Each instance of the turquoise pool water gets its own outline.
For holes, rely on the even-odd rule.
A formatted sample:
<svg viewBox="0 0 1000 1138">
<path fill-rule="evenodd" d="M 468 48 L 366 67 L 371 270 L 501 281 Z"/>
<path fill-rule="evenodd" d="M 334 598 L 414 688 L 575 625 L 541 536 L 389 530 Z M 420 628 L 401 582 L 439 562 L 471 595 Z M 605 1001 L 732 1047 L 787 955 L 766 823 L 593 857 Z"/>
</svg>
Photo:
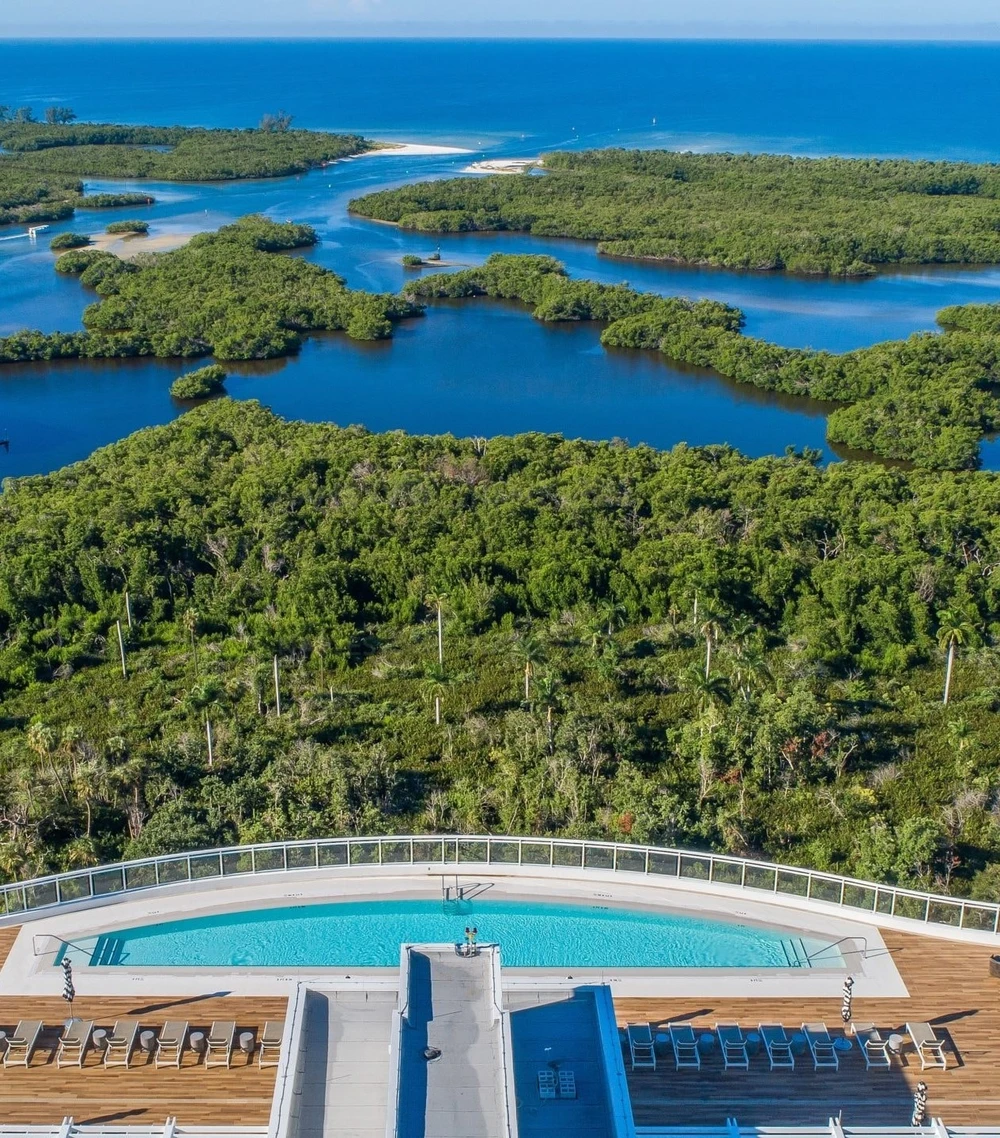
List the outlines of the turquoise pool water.
<svg viewBox="0 0 1000 1138">
<path fill-rule="evenodd" d="M 781 968 L 810 966 L 806 958 L 829 942 L 795 936 L 777 929 L 649 911 L 582 905 L 480 900 L 458 904 L 426 900 L 344 902 L 273 908 L 201 917 L 123 929 L 97 938 L 90 960 L 93 965 L 139 967 L 397 967 L 400 943 L 456 943 L 463 940 L 465 927 L 475 925 L 481 942 L 499 942 L 505 966 L 560 968 Z M 835 965 L 840 959 L 835 949 L 820 958 L 824 967 Z"/>
</svg>

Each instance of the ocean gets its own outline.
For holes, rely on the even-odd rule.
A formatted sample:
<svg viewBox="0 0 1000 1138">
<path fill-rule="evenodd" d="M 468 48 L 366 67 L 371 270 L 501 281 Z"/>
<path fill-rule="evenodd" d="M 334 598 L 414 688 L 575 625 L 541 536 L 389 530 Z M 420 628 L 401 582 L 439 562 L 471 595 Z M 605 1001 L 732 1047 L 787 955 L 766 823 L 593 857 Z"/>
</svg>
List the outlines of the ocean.
<svg viewBox="0 0 1000 1138">
<path fill-rule="evenodd" d="M 253 126 L 264 112 L 286 109 L 300 126 L 355 131 L 371 137 L 466 147 L 471 155 L 362 158 L 289 179 L 207 185 L 152 185 L 158 203 L 147 213 L 154 233 L 214 228 L 250 211 L 311 223 L 322 239 L 310 256 L 360 288 L 396 291 L 406 278 L 399 259 L 406 251 L 426 254 L 437 240 L 348 216 L 349 198 L 382 185 L 457 174 L 475 156 L 531 156 L 548 149 L 610 145 L 988 160 L 1000 159 L 1000 45 L 541 41 L 0 42 L 0 105 L 71 105 L 82 119 L 216 126 Z M 424 432 L 489 435 L 534 430 L 670 446 L 676 443 L 730 443 L 755 456 L 810 445 L 835 458 L 824 438 L 826 407 L 795 399 L 774 397 L 645 355 L 604 351 L 593 327 L 543 327 L 517 306 L 474 303 L 470 306 L 435 305 L 387 344 L 361 346 L 338 336 L 312 338 L 297 359 L 239 368 L 227 388 L 234 398 L 258 398 L 281 415 Z M 935 327 L 934 314 L 947 304 L 1000 299 L 1000 268 L 913 268 L 852 281 L 693 269 L 601 258 L 591 244 L 514 235 L 469 234 L 441 240 L 449 264 L 476 264 L 494 251 L 549 253 L 563 260 L 571 273 L 672 295 L 709 296 L 743 308 L 748 332 L 780 343 L 841 351 Z M 52 471 L 129 432 L 183 413 L 166 390 L 181 361 L 5 366 L 0 372 L 0 476 Z M 101 229 L 108 218 L 83 214 L 46 232 L 35 247 L 22 239 L 0 240 L 0 335 L 25 327 L 76 329 L 92 294 L 53 271 L 47 240 L 62 229 Z M 985 465 L 1000 466 L 1000 446 L 986 445 Z"/>
</svg>

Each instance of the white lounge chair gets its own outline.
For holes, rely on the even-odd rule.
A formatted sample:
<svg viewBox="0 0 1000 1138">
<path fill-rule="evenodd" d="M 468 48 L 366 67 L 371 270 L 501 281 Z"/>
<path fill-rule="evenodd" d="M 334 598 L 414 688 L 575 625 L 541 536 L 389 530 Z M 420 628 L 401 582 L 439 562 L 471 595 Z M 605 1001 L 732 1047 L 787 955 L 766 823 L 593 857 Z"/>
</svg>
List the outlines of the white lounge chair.
<svg viewBox="0 0 1000 1138">
<path fill-rule="evenodd" d="M 921 1069 L 925 1071 L 929 1067 L 947 1069 L 947 1061 L 944 1052 L 944 1040 L 937 1037 L 929 1023 L 906 1023 L 906 1030 L 914 1045 L 921 1062 Z"/>
<path fill-rule="evenodd" d="M 111 1034 L 107 1036 L 105 1044 L 104 1059 L 104 1067 L 120 1066 L 129 1067 L 139 1031 L 139 1020 L 129 1018 L 116 1021 Z"/>
<path fill-rule="evenodd" d="M 826 1023 L 803 1023 L 801 1029 L 806 1039 L 813 1061 L 815 1070 L 827 1069 L 839 1070 L 839 1061 L 834 1042 L 825 1024 Z"/>
<path fill-rule="evenodd" d="M 208 1035 L 205 1056 L 205 1067 L 222 1066 L 230 1067 L 235 1037 L 236 1026 L 234 1021 L 214 1021 Z"/>
<path fill-rule="evenodd" d="M 779 1024 L 760 1024 L 758 1030 L 768 1056 L 769 1064 L 771 1070 L 778 1068 L 794 1069 L 795 1063 L 791 1048 L 791 1042 L 783 1026 Z"/>
<path fill-rule="evenodd" d="M 87 1048 L 90 1043 L 94 1025 L 94 1020 L 87 1021 L 74 1017 L 67 1022 L 59 1042 L 56 1057 L 57 1068 L 62 1066 L 75 1065 L 82 1068 Z"/>
<path fill-rule="evenodd" d="M 873 1023 L 861 1023 L 855 1022 L 852 1027 L 866 1065 L 866 1069 L 889 1069 L 891 1065 L 891 1058 L 887 1039 L 883 1037 Z"/>
<path fill-rule="evenodd" d="M 742 1030 L 738 1024 L 720 1024 L 716 1023 L 715 1028 L 719 1041 L 725 1069 L 749 1069 L 749 1058 L 746 1039 Z"/>
<path fill-rule="evenodd" d="M 693 1069 L 700 1070 L 700 1056 L 698 1048 L 698 1040 L 690 1023 L 681 1023 L 679 1024 L 670 1024 L 668 1029 L 671 1045 L 673 1049 L 676 1069 Z"/>
<path fill-rule="evenodd" d="M 284 1029 L 284 1021 L 265 1021 L 258 1048 L 258 1067 L 277 1066 L 280 1061 L 280 1053 Z"/>
<path fill-rule="evenodd" d="M 3 1061 L 5 1067 L 12 1066 L 29 1066 L 33 1054 L 42 1031 L 43 1025 L 41 1021 L 28 1021 L 22 1020 L 17 1023 L 13 1036 L 9 1037 Z"/>
<path fill-rule="evenodd" d="M 154 1059 L 155 1067 L 168 1066 L 180 1068 L 189 1025 L 187 1021 L 167 1021 L 158 1034 Z"/>
<path fill-rule="evenodd" d="M 651 1028 L 649 1023 L 632 1023 L 626 1025 L 626 1031 L 629 1044 L 632 1070 L 643 1069 L 656 1069 L 656 1059 Z"/>
</svg>

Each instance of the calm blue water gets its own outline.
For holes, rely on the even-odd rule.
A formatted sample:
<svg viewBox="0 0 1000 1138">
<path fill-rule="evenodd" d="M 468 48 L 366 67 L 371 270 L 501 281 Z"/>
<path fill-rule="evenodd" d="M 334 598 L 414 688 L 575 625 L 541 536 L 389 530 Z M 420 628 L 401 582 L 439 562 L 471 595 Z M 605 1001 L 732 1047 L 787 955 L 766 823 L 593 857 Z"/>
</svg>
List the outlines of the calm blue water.
<svg viewBox="0 0 1000 1138">
<path fill-rule="evenodd" d="M 112 940 L 115 962 L 128 967 L 398 967 L 400 943 L 462 943 L 466 926 L 476 926 L 480 942 L 499 942 L 504 964 L 510 967 L 644 968 L 774 968 L 789 967 L 790 937 L 778 930 L 670 914 L 612 908 L 520 902 L 469 901 L 446 912 L 440 900 L 344 902 L 242 912 L 136 927 L 108 934 L 97 943 L 95 961 Z M 795 938 L 797 947 L 811 954 L 827 942 Z"/>
<path fill-rule="evenodd" d="M 347 216 L 349 198 L 380 186 L 458 173 L 473 156 L 529 155 L 556 147 L 625 145 L 1000 159 L 1000 45 L 470 41 L 0 43 L 0 104 L 70 104 L 82 118 L 250 126 L 267 110 L 284 107 L 304 126 L 355 130 L 373 137 L 431 141 L 470 148 L 475 155 L 364 158 L 291 179 L 216 185 L 150 185 L 158 204 L 144 211 L 155 234 L 215 228 L 251 211 L 312 223 L 323 239 L 311 256 L 362 289 L 397 290 L 407 277 L 399 262 L 403 252 L 428 253 L 438 241 Z M 327 336 L 310 342 L 301 357 L 229 383 L 231 395 L 261 399 L 282 415 L 415 431 L 485 434 L 537 429 L 593 438 L 620 437 L 664 447 L 680 442 L 728 442 L 755 456 L 808 445 L 834 457 L 824 443 L 825 409 L 802 401 L 776 399 L 647 357 L 602 351 L 594 328 L 546 329 L 502 306 L 471 305 L 460 311 L 432 309 L 427 319 L 400 330 L 395 344 L 370 347 Z M 574 274 L 667 294 L 720 299 L 746 311 L 748 332 L 787 345 L 844 350 L 934 327 L 935 313 L 947 304 L 1000 299 L 1000 269 L 918 269 L 851 282 L 673 267 L 600 258 L 588 243 L 475 233 L 440 238 L 441 253 L 451 266 L 476 264 L 494 251 L 552 253 Z M 165 422 L 180 412 L 165 389 L 185 364 L 156 363 L 0 368 L 0 432 L 10 436 L 10 451 L 0 450 L 0 476 L 52 470 L 145 425 Z M 0 335 L 25 327 L 76 329 L 93 295 L 53 271 L 47 241 L 63 229 L 99 232 L 115 213 L 79 213 L 73 221 L 52 227 L 38 244 L 0 238 Z M 997 465 L 997 448 L 986 448 L 986 465 Z"/>
</svg>

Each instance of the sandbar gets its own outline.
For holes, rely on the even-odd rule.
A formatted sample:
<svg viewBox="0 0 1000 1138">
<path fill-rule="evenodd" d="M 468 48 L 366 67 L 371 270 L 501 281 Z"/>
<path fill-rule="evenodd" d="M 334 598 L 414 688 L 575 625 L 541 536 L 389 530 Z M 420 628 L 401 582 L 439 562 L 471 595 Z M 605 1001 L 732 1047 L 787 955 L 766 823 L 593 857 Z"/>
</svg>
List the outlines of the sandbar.
<svg viewBox="0 0 1000 1138">
<path fill-rule="evenodd" d="M 530 169 L 543 166 L 543 161 L 541 157 L 526 158 L 488 159 L 475 162 L 463 168 L 462 173 L 491 173 L 508 174 L 523 173 Z"/>
<path fill-rule="evenodd" d="M 364 158 L 376 156 L 421 156 L 458 154 L 469 154 L 474 152 L 469 149 L 432 144 L 414 143 L 385 142 L 376 149 L 368 150 L 360 154 L 352 156 L 352 158 Z"/>
<path fill-rule="evenodd" d="M 110 252 L 124 260 L 146 253 L 169 252 L 182 247 L 190 241 L 199 231 L 192 230 L 175 232 L 152 236 L 133 234 L 108 234 L 104 233 L 91 235 L 90 244 L 84 248 Z"/>
</svg>

